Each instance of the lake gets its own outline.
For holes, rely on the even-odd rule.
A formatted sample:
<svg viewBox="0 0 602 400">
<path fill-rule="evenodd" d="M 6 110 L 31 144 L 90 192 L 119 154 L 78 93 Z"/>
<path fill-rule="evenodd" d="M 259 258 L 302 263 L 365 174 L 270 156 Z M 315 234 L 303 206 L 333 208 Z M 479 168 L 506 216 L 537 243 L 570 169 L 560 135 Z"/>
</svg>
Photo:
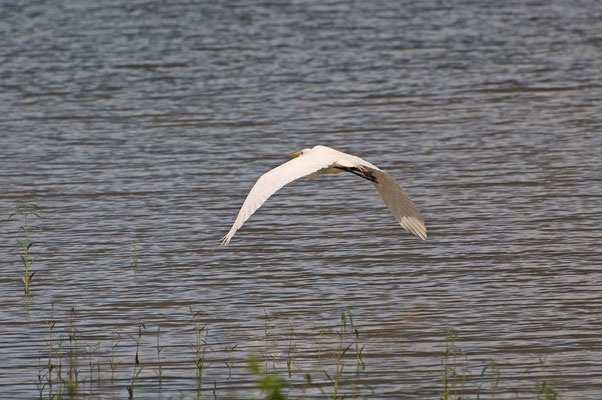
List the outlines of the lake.
<svg viewBox="0 0 602 400">
<path fill-rule="evenodd" d="M 602 395 L 602 69 L 602 3 L 597 1 L 417 2 L 387 0 L 371 2 L 315 1 L 91 1 L 47 3 L 27 0 L 0 4 L 0 212 L 3 220 L 0 232 L 0 388 L 3 398 L 30 399 L 70 390 L 59 382 L 71 381 L 73 398 L 126 398 L 130 386 L 137 398 L 236 398 L 260 395 L 248 362 L 257 356 L 261 368 L 287 381 L 289 398 L 323 398 L 337 391 L 349 398 L 441 398 L 446 345 L 450 370 L 460 373 L 447 384 L 474 397 L 479 387 L 484 398 L 533 398 L 544 382 L 565 399 L 599 399 Z M 220 246 L 250 188 L 261 174 L 288 160 L 287 154 L 320 143 L 368 160 L 396 178 L 424 215 L 429 236 L 424 242 L 399 228 L 371 184 L 349 173 L 295 181 L 270 198 L 225 247 Z M 30 216 L 26 223 L 43 228 L 30 231 L 33 279 L 30 296 L 24 296 L 18 240 L 24 240 L 23 215 L 9 216 L 25 197 L 41 207 L 40 218 Z M 340 364 L 340 388 L 334 389 L 338 353 Z"/>
</svg>

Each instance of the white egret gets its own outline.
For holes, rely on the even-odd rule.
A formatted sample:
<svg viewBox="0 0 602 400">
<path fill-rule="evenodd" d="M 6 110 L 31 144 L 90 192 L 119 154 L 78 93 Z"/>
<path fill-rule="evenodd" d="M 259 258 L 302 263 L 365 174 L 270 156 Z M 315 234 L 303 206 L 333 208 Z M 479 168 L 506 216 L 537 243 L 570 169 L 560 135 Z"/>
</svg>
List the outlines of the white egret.
<svg viewBox="0 0 602 400">
<path fill-rule="evenodd" d="M 273 194 L 285 185 L 301 177 L 306 176 L 312 180 L 323 174 L 335 174 L 343 172 L 349 172 L 368 180 L 375 186 L 384 202 L 400 225 L 408 232 L 422 239 L 427 237 L 425 224 L 420 212 L 409 198 L 402 190 L 395 179 L 372 164 L 356 156 L 350 155 L 325 146 L 318 145 L 310 149 L 306 149 L 288 154 L 295 158 L 277 167 L 262 175 L 257 181 L 246 198 L 232 227 L 222 241 L 223 246 L 228 244 L 236 232 L 253 213 Z"/>
</svg>

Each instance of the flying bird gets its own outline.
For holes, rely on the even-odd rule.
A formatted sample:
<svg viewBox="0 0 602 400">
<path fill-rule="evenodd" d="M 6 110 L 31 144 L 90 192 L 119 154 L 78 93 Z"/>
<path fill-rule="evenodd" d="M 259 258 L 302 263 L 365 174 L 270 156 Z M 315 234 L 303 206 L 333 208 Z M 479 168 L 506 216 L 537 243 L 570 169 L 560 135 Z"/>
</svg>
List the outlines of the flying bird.
<svg viewBox="0 0 602 400">
<path fill-rule="evenodd" d="M 388 174 L 372 164 L 359 157 L 341 152 L 326 146 L 318 145 L 313 147 L 288 154 L 295 158 L 263 174 L 257 181 L 247 196 L 232 227 L 222 240 L 222 245 L 228 244 L 236 232 L 263 203 L 273 194 L 285 185 L 299 178 L 306 176 L 312 180 L 323 174 L 335 174 L 343 172 L 351 173 L 369 181 L 375 186 L 384 202 L 403 229 L 424 240 L 427 236 L 426 229 L 422 215 L 414 204 L 402 190 L 396 180 Z"/>
</svg>

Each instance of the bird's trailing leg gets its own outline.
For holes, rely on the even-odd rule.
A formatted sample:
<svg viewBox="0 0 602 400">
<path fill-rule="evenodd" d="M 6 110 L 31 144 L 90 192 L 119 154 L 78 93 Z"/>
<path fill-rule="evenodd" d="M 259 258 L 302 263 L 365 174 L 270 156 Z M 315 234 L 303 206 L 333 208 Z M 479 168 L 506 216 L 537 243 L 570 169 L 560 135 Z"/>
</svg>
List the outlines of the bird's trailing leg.
<svg viewBox="0 0 602 400">
<path fill-rule="evenodd" d="M 349 167 L 337 166 L 334 168 L 340 169 L 344 171 L 349 172 L 360 177 L 368 180 L 375 183 L 378 183 L 372 172 L 355 167 Z"/>
</svg>

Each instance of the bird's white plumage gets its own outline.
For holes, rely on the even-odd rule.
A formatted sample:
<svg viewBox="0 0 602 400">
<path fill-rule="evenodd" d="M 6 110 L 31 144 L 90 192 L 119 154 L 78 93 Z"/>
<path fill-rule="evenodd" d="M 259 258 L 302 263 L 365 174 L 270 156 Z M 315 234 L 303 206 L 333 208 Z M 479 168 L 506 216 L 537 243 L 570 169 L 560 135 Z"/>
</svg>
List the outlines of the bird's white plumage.
<svg viewBox="0 0 602 400">
<path fill-rule="evenodd" d="M 339 173 L 345 171 L 339 168 L 355 168 L 376 178 L 372 182 L 377 189 L 384 202 L 400 225 L 409 232 L 423 239 L 427 236 L 424 221 L 419 211 L 410 199 L 401 189 L 398 183 L 389 175 L 375 166 L 359 157 L 347 154 L 325 146 L 317 146 L 301 151 L 299 156 L 275 168 L 261 176 L 257 181 L 247 196 L 232 227 L 223 239 L 222 244 L 228 244 L 236 232 L 253 213 L 273 194 L 285 185 L 301 177 L 309 175 L 310 180 L 326 173 Z"/>
<path fill-rule="evenodd" d="M 419 237 L 424 240 L 427 236 L 426 229 L 421 213 L 405 193 L 404 193 L 396 180 L 388 174 L 383 171 L 377 169 L 371 171 L 376 178 L 376 182 L 372 182 L 377 189 L 383 201 L 398 222 L 406 231 Z"/>
<path fill-rule="evenodd" d="M 254 212 L 274 193 L 285 185 L 299 178 L 313 173 L 321 169 L 326 168 L 337 161 L 337 157 L 333 154 L 318 152 L 309 152 L 291 160 L 277 167 L 262 175 L 257 181 L 247 196 L 232 227 L 228 233 L 223 239 L 223 244 L 228 244 L 235 233 Z"/>
</svg>

